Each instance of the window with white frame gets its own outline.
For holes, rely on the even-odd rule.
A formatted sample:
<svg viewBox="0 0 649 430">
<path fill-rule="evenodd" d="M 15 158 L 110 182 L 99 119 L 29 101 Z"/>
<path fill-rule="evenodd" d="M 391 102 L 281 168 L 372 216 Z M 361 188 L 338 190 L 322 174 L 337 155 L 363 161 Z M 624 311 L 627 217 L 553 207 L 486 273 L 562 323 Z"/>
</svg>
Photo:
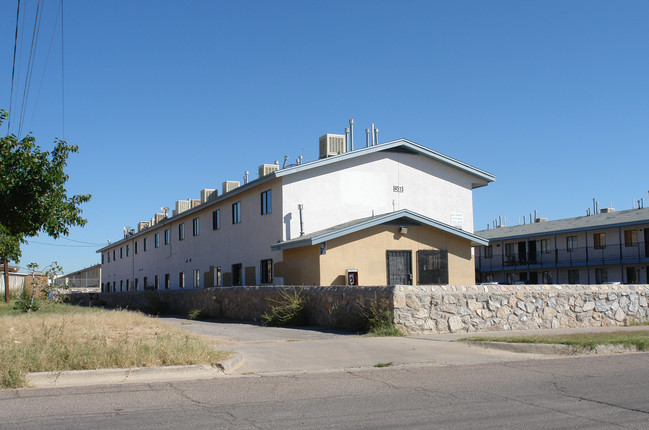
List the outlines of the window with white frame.
<svg viewBox="0 0 649 430">
<path fill-rule="evenodd" d="M 180 223 L 178 227 L 178 240 L 180 241 L 184 240 L 185 236 L 184 225 L 184 223 Z"/>
<path fill-rule="evenodd" d="M 595 270 L 596 284 L 602 284 L 607 282 L 608 280 L 607 273 L 607 269 L 605 268 L 596 268 Z"/>
<path fill-rule="evenodd" d="M 484 258 L 489 259 L 493 257 L 493 247 L 490 245 L 486 246 L 483 246 L 483 248 Z"/>
<path fill-rule="evenodd" d="M 572 252 L 577 250 L 578 244 L 578 240 L 577 236 L 568 236 L 566 239 L 566 248 L 568 252 Z"/>
<path fill-rule="evenodd" d="M 270 214 L 272 211 L 272 201 L 271 203 L 272 197 L 271 190 L 268 190 L 261 193 L 261 215 Z"/>
<path fill-rule="evenodd" d="M 154 246 L 155 248 L 159 248 L 160 244 L 160 240 L 159 233 L 155 233 L 154 238 Z"/>
<path fill-rule="evenodd" d="M 594 233 L 593 235 L 594 245 L 594 249 L 605 249 L 606 247 L 606 238 L 605 233 Z"/>
<path fill-rule="evenodd" d="M 261 283 L 273 283 L 273 259 L 265 259 L 261 261 L 260 273 L 261 275 Z"/>
<path fill-rule="evenodd" d="M 192 235 L 194 236 L 198 236 L 199 234 L 199 217 L 197 217 L 192 220 Z"/>
<path fill-rule="evenodd" d="M 180 272 L 179 275 L 179 286 L 180 288 L 184 288 L 185 286 L 185 276 L 184 272 Z"/>
<path fill-rule="evenodd" d="M 541 239 L 540 244 L 541 248 L 541 252 L 542 254 L 546 254 L 550 253 L 551 250 L 550 245 L 550 239 Z"/>
<path fill-rule="evenodd" d="M 638 244 L 638 237 L 637 230 L 625 230 L 624 234 L 625 240 L 625 245 L 626 247 L 637 246 Z"/>
<path fill-rule="evenodd" d="M 164 243 L 165 245 L 169 245 L 170 241 L 170 231 L 169 229 L 165 229 L 164 232 Z"/>
<path fill-rule="evenodd" d="M 220 229 L 220 209 L 218 209 L 212 212 L 212 220 L 213 230 L 217 230 Z"/>
<path fill-rule="evenodd" d="M 199 288 L 200 286 L 200 269 L 195 269 L 193 272 L 193 287 L 195 288 Z"/>
<path fill-rule="evenodd" d="M 241 203 L 240 201 L 233 204 L 232 205 L 232 224 L 236 224 L 241 223 Z"/>
</svg>

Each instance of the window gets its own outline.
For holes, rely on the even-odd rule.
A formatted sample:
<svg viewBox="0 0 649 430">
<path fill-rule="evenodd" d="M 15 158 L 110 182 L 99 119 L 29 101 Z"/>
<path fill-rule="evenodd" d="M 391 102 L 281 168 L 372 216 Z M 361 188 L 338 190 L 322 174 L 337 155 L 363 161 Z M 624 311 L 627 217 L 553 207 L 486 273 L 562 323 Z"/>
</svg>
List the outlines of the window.
<svg viewBox="0 0 649 430">
<path fill-rule="evenodd" d="M 637 234 L 637 230 L 627 230 L 624 232 L 625 240 L 625 245 L 626 247 L 637 246 L 638 244 Z"/>
<path fill-rule="evenodd" d="M 269 214 L 272 212 L 271 195 L 271 190 L 268 190 L 261 193 L 261 215 Z"/>
<path fill-rule="evenodd" d="M 240 263 L 232 265 L 232 285 L 234 286 L 238 286 L 242 285 L 242 265 L 243 264 Z"/>
<path fill-rule="evenodd" d="M 149 288 L 148 281 L 148 277 L 144 277 L 143 280 L 143 288 L 144 290 L 148 290 Z"/>
<path fill-rule="evenodd" d="M 108 252 L 107 255 L 107 262 L 110 263 L 110 252 Z"/>
<path fill-rule="evenodd" d="M 126 281 L 126 291 L 129 291 L 130 285 L 130 281 L 128 278 Z"/>
<path fill-rule="evenodd" d="M 123 280 L 120 280 L 120 292 L 124 291 L 123 290 Z"/>
<path fill-rule="evenodd" d="M 506 245 L 505 243 L 505 256 L 509 258 L 509 257 L 513 257 L 515 254 L 515 244 L 511 243 L 507 243 Z"/>
<path fill-rule="evenodd" d="M 261 274 L 261 283 L 273 283 L 273 263 L 272 259 L 261 260 L 261 268 L 260 272 Z"/>
<path fill-rule="evenodd" d="M 117 291 L 116 290 L 116 281 L 113 281 L 113 292 Z"/>
<path fill-rule="evenodd" d="M 101 257 L 101 264 L 104 264 L 104 255 L 102 252 Z"/>
<path fill-rule="evenodd" d="M 214 230 L 220 229 L 220 209 L 218 209 L 212 212 L 212 218 L 213 230 Z"/>
<path fill-rule="evenodd" d="M 117 251 L 113 250 L 113 259 L 115 262 L 116 258 L 115 259 L 116 255 L 115 252 Z"/>
<path fill-rule="evenodd" d="M 127 243 L 126 248 L 126 257 L 130 256 L 129 255 L 129 246 Z"/>
<path fill-rule="evenodd" d="M 487 246 L 483 246 L 484 258 L 485 258 L 489 259 L 493 257 L 493 249 L 491 245 Z"/>
<path fill-rule="evenodd" d="M 155 233 L 154 238 L 154 246 L 155 248 L 159 248 L 160 242 L 159 237 L 159 233 Z"/>
<path fill-rule="evenodd" d="M 576 251 L 578 245 L 577 236 L 568 236 L 566 239 L 566 248 L 568 252 L 571 252 Z"/>
<path fill-rule="evenodd" d="M 184 272 L 180 272 L 179 275 L 179 286 L 180 288 L 184 288 L 185 286 L 185 279 Z"/>
<path fill-rule="evenodd" d="M 241 222 L 241 203 L 240 201 L 235 203 L 232 206 L 232 224 L 236 224 Z"/>
<path fill-rule="evenodd" d="M 138 243 L 136 240 L 134 243 L 134 254 L 138 254 Z"/>
<path fill-rule="evenodd" d="M 170 231 L 169 229 L 165 229 L 164 232 L 164 244 L 167 245 L 170 243 Z"/>
<path fill-rule="evenodd" d="M 541 239 L 540 243 L 541 247 L 541 252 L 542 254 L 546 254 L 550 253 L 550 239 Z"/>
<path fill-rule="evenodd" d="M 221 267 L 216 267 L 214 270 L 214 286 L 222 286 L 222 272 Z"/>
<path fill-rule="evenodd" d="M 192 232 L 193 236 L 198 236 L 199 234 L 199 218 L 197 217 L 192 220 Z"/>
<path fill-rule="evenodd" d="M 139 287 L 139 278 L 135 278 L 135 285 L 134 290 L 137 291 L 138 291 Z"/>
<path fill-rule="evenodd" d="M 543 271 L 542 274 L 542 283 L 545 284 L 553 284 L 553 279 L 552 272 L 548 271 Z"/>
<path fill-rule="evenodd" d="M 571 284 L 578 284 L 580 283 L 579 276 L 579 270 L 568 270 L 568 283 Z"/>
<path fill-rule="evenodd" d="M 143 238 L 143 252 L 146 252 L 148 248 L 147 238 Z"/>
<path fill-rule="evenodd" d="M 178 240 L 180 241 L 184 240 L 184 235 L 185 237 L 184 230 L 184 223 L 180 223 L 178 227 Z"/>
<path fill-rule="evenodd" d="M 165 274 L 165 278 L 164 283 L 165 281 L 164 287 L 165 289 L 169 289 L 170 287 L 170 274 L 166 273 L 168 274 Z"/>
<path fill-rule="evenodd" d="M 605 249 L 606 245 L 605 233 L 596 233 L 593 235 L 594 241 L 594 249 Z"/>
<path fill-rule="evenodd" d="M 159 288 L 159 275 L 155 275 L 154 280 L 154 287 L 157 291 Z"/>
<path fill-rule="evenodd" d="M 595 270 L 596 284 L 602 284 L 607 282 L 608 281 L 607 276 L 607 269 L 605 268 L 596 268 Z"/>
<path fill-rule="evenodd" d="M 120 247 L 120 259 L 124 258 L 123 257 L 123 249 L 124 248 Z"/>
<path fill-rule="evenodd" d="M 199 288 L 200 286 L 200 269 L 195 269 L 193 272 L 193 287 L 195 288 Z"/>
</svg>

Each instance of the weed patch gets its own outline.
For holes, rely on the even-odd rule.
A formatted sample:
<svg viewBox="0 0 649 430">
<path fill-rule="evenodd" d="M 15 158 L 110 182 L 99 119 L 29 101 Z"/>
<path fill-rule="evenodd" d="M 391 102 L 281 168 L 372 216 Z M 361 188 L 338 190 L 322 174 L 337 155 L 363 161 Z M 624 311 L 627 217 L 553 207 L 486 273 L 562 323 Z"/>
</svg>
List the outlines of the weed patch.
<svg viewBox="0 0 649 430">
<path fill-rule="evenodd" d="M 0 372 L 0 384 L 2 388 L 14 388 L 26 386 L 25 374 L 31 372 L 162 366 L 200 364 L 216 364 L 226 358 L 229 353 L 216 350 L 204 340 L 167 326 L 156 319 L 139 313 L 121 310 L 105 310 L 94 308 L 81 308 L 68 305 L 58 305 L 47 312 L 23 314 L 5 314 L 0 317 L 0 326 L 7 328 L 0 335 L 0 362 L 5 364 Z"/>
<path fill-rule="evenodd" d="M 308 315 L 305 306 L 305 298 L 302 290 L 295 289 L 290 291 L 284 290 L 279 290 L 280 299 L 267 299 L 271 303 L 269 311 L 262 314 L 261 319 L 263 325 L 268 326 L 279 326 L 283 327 L 292 326 L 300 326 L 308 324 Z"/>
</svg>

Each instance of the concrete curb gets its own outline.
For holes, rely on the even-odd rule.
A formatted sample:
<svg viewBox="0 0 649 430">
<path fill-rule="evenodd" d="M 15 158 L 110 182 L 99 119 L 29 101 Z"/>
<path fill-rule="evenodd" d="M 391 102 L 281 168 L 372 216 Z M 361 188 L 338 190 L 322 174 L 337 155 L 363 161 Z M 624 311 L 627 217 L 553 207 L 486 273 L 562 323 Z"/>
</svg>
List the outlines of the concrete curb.
<svg viewBox="0 0 649 430">
<path fill-rule="evenodd" d="M 107 369 L 29 373 L 27 377 L 30 388 L 63 387 L 96 385 L 163 382 L 188 380 L 211 379 L 224 375 L 222 369 L 208 365 L 190 365 L 186 366 L 177 366 L 138 368 Z"/>
<path fill-rule="evenodd" d="M 554 356 L 573 355 L 595 355 L 639 352 L 638 347 L 628 347 L 621 345 L 600 345 L 592 350 L 587 349 L 583 349 L 569 345 L 561 344 L 545 344 L 523 343 L 514 343 L 491 341 L 466 341 L 469 345 L 502 350 L 519 353 L 528 353 Z"/>
<path fill-rule="evenodd" d="M 574 355 L 580 353 L 577 349 L 571 346 L 562 344 L 545 344 L 523 343 L 514 343 L 490 341 L 467 341 L 467 344 L 474 346 L 479 346 L 485 348 L 496 349 L 519 353 L 526 353 L 546 355 Z"/>
</svg>

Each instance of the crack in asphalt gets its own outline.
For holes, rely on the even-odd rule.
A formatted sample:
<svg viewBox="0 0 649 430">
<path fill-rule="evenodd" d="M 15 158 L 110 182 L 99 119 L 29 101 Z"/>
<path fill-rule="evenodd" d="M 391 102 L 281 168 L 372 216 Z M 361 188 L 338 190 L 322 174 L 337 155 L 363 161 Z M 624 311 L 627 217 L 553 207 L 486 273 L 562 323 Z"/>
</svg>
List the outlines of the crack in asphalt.
<svg viewBox="0 0 649 430">
<path fill-rule="evenodd" d="M 598 400 L 570 394 L 563 390 L 559 387 L 557 382 L 553 382 L 553 388 L 559 393 L 563 396 L 581 401 L 586 401 L 598 404 L 612 407 L 627 411 L 636 412 L 644 414 L 649 415 L 649 411 L 644 410 L 640 409 L 627 407 L 620 405 Z"/>
</svg>

